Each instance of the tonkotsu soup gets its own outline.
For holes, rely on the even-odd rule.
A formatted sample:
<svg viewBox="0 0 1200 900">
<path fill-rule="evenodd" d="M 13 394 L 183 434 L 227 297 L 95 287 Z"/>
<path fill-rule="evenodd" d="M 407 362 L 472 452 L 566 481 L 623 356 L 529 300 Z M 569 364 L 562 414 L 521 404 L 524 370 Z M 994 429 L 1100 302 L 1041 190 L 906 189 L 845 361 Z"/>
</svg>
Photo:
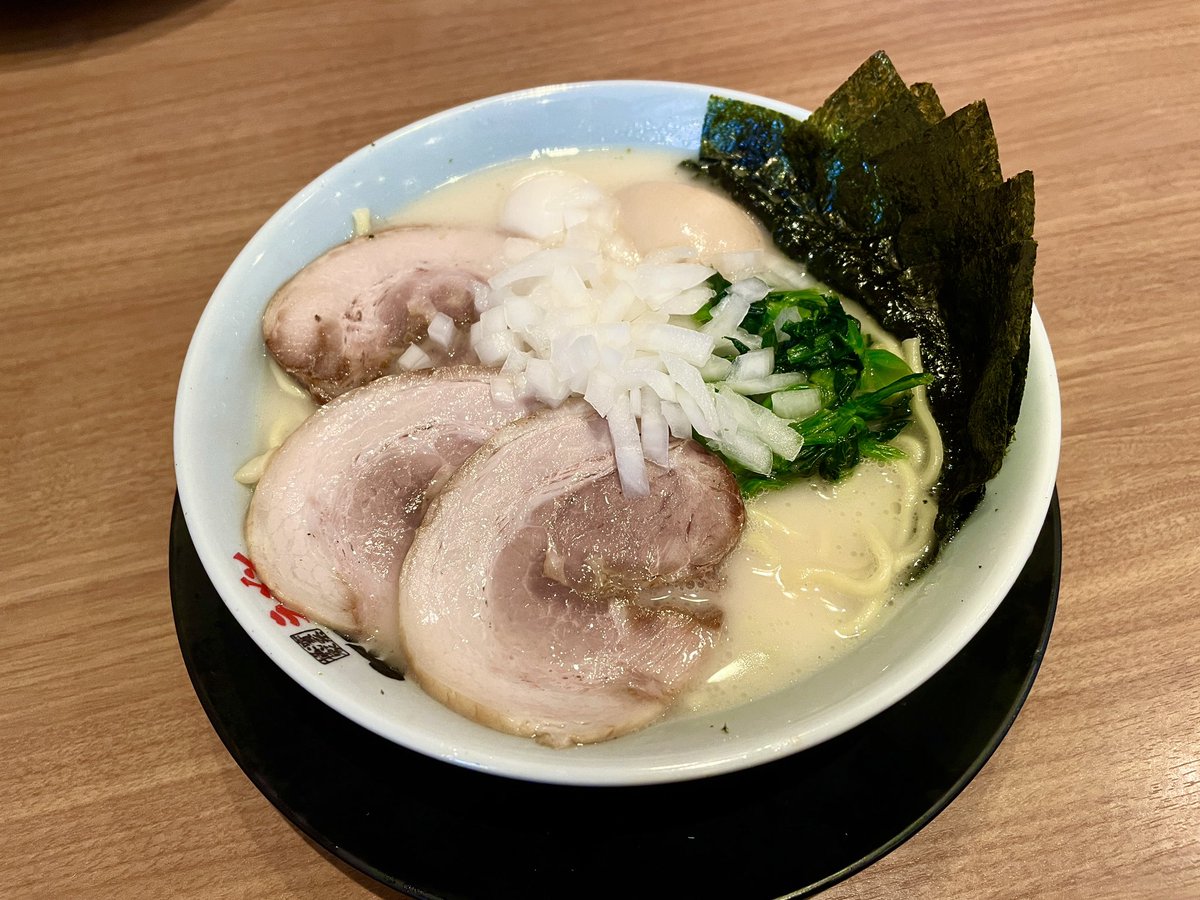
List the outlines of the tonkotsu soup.
<svg viewBox="0 0 1200 900">
<path fill-rule="evenodd" d="M 855 647 L 883 624 L 934 543 L 935 487 L 941 471 L 941 441 L 922 386 L 911 391 L 911 421 L 889 444 L 903 452 L 891 460 L 864 459 L 836 482 L 816 475 L 747 498 L 742 538 L 723 565 L 717 586 L 688 592 L 687 602 L 717 605 L 723 616 L 720 639 L 708 657 L 702 679 L 674 702 L 671 715 L 710 712 L 749 702 L 797 682 Z M 584 265 L 630 266 L 660 259 L 664 266 L 706 265 L 731 282 L 755 278 L 778 290 L 821 287 L 773 247 L 768 236 L 742 210 L 679 166 L 680 156 L 666 152 L 621 150 L 560 153 L 494 167 L 442 186 L 388 218 L 358 216 L 360 231 L 415 225 L 497 228 L 526 235 L 512 240 L 530 245 L 515 254 L 532 253 L 548 207 L 568 229 L 594 226 L 594 233 L 576 242 L 580 251 L 594 254 Z M 278 445 L 316 406 L 275 364 L 262 404 L 261 444 L 264 451 Z M 897 342 L 851 301 L 841 301 L 847 313 L 859 321 L 872 346 L 895 353 L 915 373 L 922 369 L 916 342 Z M 483 361 L 515 375 L 527 393 L 549 395 L 527 356 L 495 349 L 495 340 Z M 237 476 L 251 485 L 270 461 L 265 455 L 249 463 Z M 430 363 L 414 351 L 396 361 L 396 370 L 421 369 Z M 671 322 L 683 322 L 687 314 L 670 313 Z M 388 659 L 388 647 L 376 646 L 379 655 Z"/>
</svg>

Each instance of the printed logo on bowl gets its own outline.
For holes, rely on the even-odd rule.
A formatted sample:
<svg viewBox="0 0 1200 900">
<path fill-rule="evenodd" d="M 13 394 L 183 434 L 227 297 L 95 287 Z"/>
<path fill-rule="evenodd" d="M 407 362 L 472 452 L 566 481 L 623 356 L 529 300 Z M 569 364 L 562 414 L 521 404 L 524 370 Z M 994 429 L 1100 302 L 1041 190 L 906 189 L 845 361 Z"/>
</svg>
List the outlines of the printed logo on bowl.
<svg viewBox="0 0 1200 900">
<path fill-rule="evenodd" d="M 363 647 L 353 642 L 345 641 L 320 626 L 311 626 L 289 634 L 290 639 L 321 665 L 326 665 L 351 656 L 350 649 L 367 661 L 370 668 L 378 674 L 393 680 L 404 680 L 402 674 L 372 655 Z M 238 551 L 231 556 L 242 568 L 241 583 L 275 605 L 268 610 L 268 615 L 277 625 L 287 628 L 300 628 L 304 625 L 310 625 L 310 620 L 302 614 L 291 609 L 279 601 L 257 575 L 254 564 L 245 553 Z"/>
</svg>

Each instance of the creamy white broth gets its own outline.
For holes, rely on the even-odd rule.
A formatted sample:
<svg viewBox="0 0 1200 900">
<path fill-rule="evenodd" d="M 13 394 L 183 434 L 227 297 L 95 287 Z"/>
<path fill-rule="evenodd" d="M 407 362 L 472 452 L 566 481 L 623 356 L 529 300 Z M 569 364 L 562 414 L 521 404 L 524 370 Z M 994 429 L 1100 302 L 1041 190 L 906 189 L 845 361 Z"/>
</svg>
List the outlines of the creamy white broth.
<svg viewBox="0 0 1200 900">
<path fill-rule="evenodd" d="M 606 191 L 612 192 L 625 185 L 638 182 L 683 179 L 678 167 L 681 157 L 669 151 L 615 149 L 617 150 L 564 151 L 493 167 L 450 181 L 382 220 L 389 225 L 430 224 L 493 226 L 499 219 L 504 201 L 516 184 L 540 172 L 565 171 L 584 177 Z"/>
<path fill-rule="evenodd" d="M 724 634 L 713 656 L 708 680 L 678 700 L 674 713 L 711 712 L 748 702 L 796 682 L 846 652 L 882 624 L 915 564 L 929 549 L 936 506 L 931 491 L 940 470 L 940 441 L 920 388 L 913 399 L 914 422 L 898 440 L 909 456 L 898 463 L 865 462 L 838 485 L 816 478 L 747 501 L 747 525 L 741 542 L 725 563 L 722 588 L 712 598 L 724 611 Z M 494 226 L 513 187 L 536 173 L 557 170 L 582 176 L 609 193 L 636 182 L 677 180 L 700 184 L 679 168 L 680 156 L 670 152 L 620 149 L 561 154 L 494 167 L 445 184 L 385 220 L 372 210 L 374 226 L 422 224 Z M 273 447 L 313 409 L 311 402 L 293 395 L 285 377 L 271 379 L 262 404 L 262 447 Z M 854 303 L 843 302 L 877 344 L 919 363 L 914 346 L 901 347 Z M 769 266 L 796 288 L 814 283 L 795 264 L 772 249 Z M 253 480 L 252 462 L 243 480 Z"/>
<path fill-rule="evenodd" d="M 682 707 L 696 711 L 710 711 L 743 703 L 791 684 L 844 653 L 881 624 L 905 585 L 905 576 L 929 549 L 936 506 L 919 465 L 928 459 L 928 449 L 911 448 L 909 460 L 900 464 L 864 461 L 846 479 L 834 485 L 817 478 L 755 497 L 746 503 L 747 526 L 741 542 L 724 567 L 725 584 L 718 600 L 725 611 L 726 640 L 718 651 L 718 670 L 702 685 L 681 700 Z"/>
<path fill-rule="evenodd" d="M 256 425 L 256 445 L 258 454 L 246 462 L 235 474 L 235 479 L 244 484 L 251 485 L 256 484 L 269 462 L 275 449 L 306 419 L 316 410 L 317 405 L 308 393 L 301 387 L 268 355 L 264 354 L 263 363 L 265 371 L 262 377 L 264 387 L 259 401 Z"/>
</svg>

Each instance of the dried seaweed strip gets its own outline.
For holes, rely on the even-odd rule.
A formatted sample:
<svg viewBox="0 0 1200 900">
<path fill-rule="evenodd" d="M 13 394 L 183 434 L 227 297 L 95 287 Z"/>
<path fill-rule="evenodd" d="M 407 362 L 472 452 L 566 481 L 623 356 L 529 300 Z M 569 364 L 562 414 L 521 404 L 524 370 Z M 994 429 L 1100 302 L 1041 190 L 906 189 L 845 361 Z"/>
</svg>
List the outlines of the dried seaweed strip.
<svg viewBox="0 0 1200 900">
<path fill-rule="evenodd" d="M 878 159 L 897 146 L 916 140 L 923 140 L 926 131 L 942 119 L 931 121 L 917 97 L 907 87 L 889 94 L 883 101 L 875 105 L 871 116 L 861 121 L 853 130 L 845 130 L 840 140 L 829 145 L 827 152 L 830 156 L 847 160 L 853 156 L 860 162 Z"/>
<path fill-rule="evenodd" d="M 836 182 L 817 186 L 831 197 L 831 209 L 870 235 L 895 234 L 906 218 L 958 205 L 971 195 L 1002 183 L 995 138 L 985 105 L 976 102 L 929 127 L 913 106 L 913 114 L 921 127 L 918 135 L 897 143 L 880 153 L 850 153 L 858 148 L 838 147 L 838 166 L 826 168 L 839 174 Z"/>
<path fill-rule="evenodd" d="M 721 161 L 720 169 L 724 180 L 731 186 L 735 184 L 751 193 L 743 198 L 746 203 L 753 203 L 761 196 L 759 205 L 764 213 L 771 208 L 769 204 L 792 195 L 797 190 L 796 179 L 791 163 L 792 159 L 805 160 L 804 148 L 794 148 L 789 152 L 784 151 L 784 129 L 794 122 L 786 115 L 741 101 L 714 96 L 710 98 L 704 126 L 700 156 L 702 160 Z"/>
<path fill-rule="evenodd" d="M 909 90 L 913 95 L 924 118 L 931 124 L 935 123 L 945 117 L 945 111 L 932 84 L 921 82 L 910 86 Z"/>
<path fill-rule="evenodd" d="M 957 205 L 949 210 L 935 209 L 914 214 L 903 219 L 895 235 L 895 253 L 902 265 L 919 263 L 924 260 L 961 259 L 979 252 L 987 247 L 1019 242 L 1027 239 L 1032 232 L 1034 220 L 1034 189 L 1032 172 L 1025 171 L 986 191 L 962 195 Z"/>
<path fill-rule="evenodd" d="M 1029 351 L 1029 321 L 1036 245 L 1033 240 L 1033 178 L 1028 172 L 1003 182 L 994 134 L 985 103 L 970 104 L 947 118 L 935 91 L 928 83 L 906 86 L 884 53 L 874 54 L 805 122 L 734 100 L 712 97 L 706 119 L 699 167 L 767 225 L 779 246 L 834 289 L 858 301 L 899 337 L 920 336 L 927 368 L 940 378 L 930 395 L 947 443 L 937 532 L 944 538 L 953 532 L 982 496 L 985 482 L 998 470 L 1019 411 Z"/>
<path fill-rule="evenodd" d="M 846 137 L 864 126 L 869 126 L 881 110 L 893 103 L 902 95 L 909 95 L 909 90 L 885 53 L 878 52 L 870 57 L 840 86 L 828 98 L 806 121 L 806 126 L 821 135 L 826 147 L 835 147 Z"/>
<path fill-rule="evenodd" d="M 986 358 L 976 354 L 963 356 L 964 375 L 978 382 L 977 394 L 970 411 L 969 430 L 978 467 L 977 475 L 986 480 L 997 472 L 1012 431 L 1008 413 L 1012 404 L 1015 382 L 1023 381 L 1028 359 L 1028 328 L 1022 328 L 1032 301 L 1032 275 L 1036 254 L 1036 243 L 1030 240 L 995 248 L 966 260 L 954 273 L 947 290 L 960 302 L 971 305 L 971 315 L 947 316 L 952 341 L 965 346 L 988 345 L 993 352 Z M 1001 293 L 1014 297 L 1014 302 L 1002 304 L 990 303 L 986 300 Z"/>
</svg>

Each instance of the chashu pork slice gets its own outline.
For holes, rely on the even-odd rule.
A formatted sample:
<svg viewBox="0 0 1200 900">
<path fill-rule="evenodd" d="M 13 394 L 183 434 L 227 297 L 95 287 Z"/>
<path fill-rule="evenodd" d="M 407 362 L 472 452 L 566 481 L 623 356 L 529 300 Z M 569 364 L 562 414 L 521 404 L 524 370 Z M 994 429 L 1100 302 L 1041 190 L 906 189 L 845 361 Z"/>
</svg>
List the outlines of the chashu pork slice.
<svg viewBox="0 0 1200 900">
<path fill-rule="evenodd" d="M 477 319 L 475 299 L 486 287 L 487 279 L 505 265 L 505 235 L 487 229 L 411 226 L 383 230 L 369 236 L 359 236 L 330 250 L 305 267 L 274 294 L 263 316 L 263 333 L 267 347 L 283 368 L 301 381 L 317 401 L 323 402 L 385 374 L 394 361 L 412 344 L 422 340 L 433 317 L 441 311 L 461 327 Z M 460 330 L 457 342 L 450 344 L 437 362 L 472 361 L 466 333 Z"/>
<path fill-rule="evenodd" d="M 322 406 L 276 450 L 254 492 L 245 523 L 245 538 L 256 570 L 275 595 L 293 609 L 367 646 L 397 668 L 397 580 L 404 557 L 431 498 L 460 464 L 501 427 L 528 412 L 516 402 L 496 402 L 490 388 L 498 373 L 473 367 L 448 367 L 427 373 L 386 376 Z"/>
<path fill-rule="evenodd" d="M 458 471 L 432 505 L 400 573 L 400 633 L 410 676 L 439 701 L 482 724 L 558 747 L 604 740 L 643 727 L 661 716 L 676 695 L 702 675 L 720 629 L 721 613 L 710 604 L 669 599 L 716 580 L 717 568 L 738 541 L 745 513 L 734 477 L 718 459 L 691 440 L 670 448 L 668 469 L 649 464 L 650 496 L 631 499 L 622 494 L 607 425 L 584 404 L 570 403 L 506 426 Z"/>
</svg>

